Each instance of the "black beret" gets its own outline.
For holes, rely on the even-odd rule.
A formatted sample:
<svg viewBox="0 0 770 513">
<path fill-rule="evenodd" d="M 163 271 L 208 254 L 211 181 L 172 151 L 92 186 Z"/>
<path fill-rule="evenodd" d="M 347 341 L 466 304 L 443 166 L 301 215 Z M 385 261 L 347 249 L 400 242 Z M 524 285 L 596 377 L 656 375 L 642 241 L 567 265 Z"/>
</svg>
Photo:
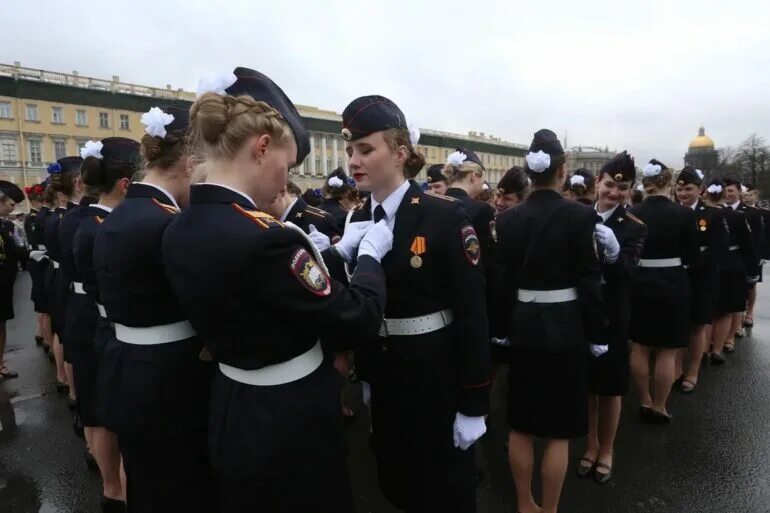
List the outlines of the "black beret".
<svg viewBox="0 0 770 513">
<path fill-rule="evenodd" d="M 601 169 L 600 174 L 606 174 L 611 177 L 614 181 L 618 182 L 627 181 L 634 182 L 636 178 L 636 171 L 634 158 L 625 151 L 617 154 L 605 164 Z"/>
<path fill-rule="evenodd" d="M 699 174 L 698 174 L 696 169 L 691 166 L 685 166 L 679 174 L 677 178 L 677 185 L 683 186 L 689 184 L 693 184 L 698 186 L 702 185 L 703 180 Z"/>
<path fill-rule="evenodd" d="M 232 96 L 248 95 L 257 101 L 263 101 L 279 112 L 291 129 L 295 137 L 297 148 L 296 165 L 300 164 L 308 154 L 310 150 L 309 135 L 302 119 L 291 100 L 286 95 L 279 86 L 274 83 L 270 78 L 257 71 L 242 67 L 237 67 L 233 72 L 237 78 L 236 82 L 226 89 L 227 93 Z"/>
<path fill-rule="evenodd" d="M 405 116 L 399 107 L 389 99 L 379 95 L 371 95 L 357 98 L 346 107 L 342 115 L 342 137 L 348 141 L 354 141 L 376 132 L 394 128 L 408 128 Z"/>
<path fill-rule="evenodd" d="M 68 156 L 57 160 L 57 162 L 61 168 L 61 172 L 75 171 L 79 171 L 83 160 L 80 156 Z"/>
<path fill-rule="evenodd" d="M 563 155 L 564 151 L 562 146 L 556 135 L 553 131 L 546 129 L 541 129 L 534 134 L 533 140 L 529 148 L 529 151 L 535 153 L 542 151 L 551 156 Z"/>
<path fill-rule="evenodd" d="M 466 160 L 474 163 L 478 165 L 483 169 L 485 169 L 480 158 L 472 151 L 467 149 L 461 148 L 457 148 L 456 151 L 462 153 L 466 155 Z"/>
<path fill-rule="evenodd" d="M 501 194 L 520 193 L 524 191 L 527 187 L 529 182 L 524 169 L 518 166 L 514 166 L 506 172 L 497 185 L 497 189 Z"/>
<path fill-rule="evenodd" d="M 426 173 L 427 175 L 427 183 L 435 183 L 443 181 L 446 181 L 446 177 L 443 172 L 444 165 L 440 164 L 434 164 L 429 167 Z"/>
<path fill-rule="evenodd" d="M 111 161 L 133 163 L 139 164 L 140 160 L 140 144 L 134 140 L 122 137 L 110 137 L 100 140 L 103 145 L 101 152 L 104 160 Z M 166 125 L 168 131 L 170 125 Z M 163 112 L 172 113 L 165 110 Z"/>
<path fill-rule="evenodd" d="M 11 198 L 14 202 L 19 203 L 25 200 L 25 195 L 21 188 L 15 184 L 11 182 L 3 180 L 0 180 L 0 191 L 6 196 Z"/>
<path fill-rule="evenodd" d="M 729 177 L 724 178 L 724 182 L 725 186 L 735 186 L 739 188 L 740 188 L 741 184 L 740 180 L 736 177 L 732 176 L 727 176 Z"/>
</svg>

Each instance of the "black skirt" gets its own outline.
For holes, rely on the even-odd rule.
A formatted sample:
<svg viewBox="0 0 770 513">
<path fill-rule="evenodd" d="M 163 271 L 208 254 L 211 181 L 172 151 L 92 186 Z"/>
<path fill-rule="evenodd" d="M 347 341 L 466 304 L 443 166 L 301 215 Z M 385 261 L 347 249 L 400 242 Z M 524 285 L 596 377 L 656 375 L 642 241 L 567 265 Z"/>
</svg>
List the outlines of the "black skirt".
<svg viewBox="0 0 770 513">
<path fill-rule="evenodd" d="M 690 333 L 690 299 L 686 297 L 648 297 L 632 296 L 631 303 L 630 337 L 633 342 L 643 345 L 665 349 L 683 348 L 688 346 Z"/>
<path fill-rule="evenodd" d="M 69 291 L 69 286 L 60 269 L 55 269 L 51 265 L 51 272 L 49 278 L 49 295 L 51 307 L 51 323 L 52 333 L 59 336 L 60 343 L 65 343 L 61 336 L 65 326 L 66 308 L 66 298 Z M 68 361 L 65 355 L 65 360 Z"/>
<path fill-rule="evenodd" d="M 691 280 L 691 287 L 692 295 L 690 299 L 690 316 L 691 324 L 695 326 L 699 325 L 712 324 L 717 306 L 717 302 L 719 285 L 719 277 L 717 272 L 710 275 L 700 275 Z"/>
<path fill-rule="evenodd" d="M 71 341 L 67 346 L 73 369 L 75 389 L 77 396 L 77 405 L 79 417 L 85 427 L 101 427 L 105 423 L 98 417 L 97 399 L 98 395 L 97 382 L 98 372 L 101 355 L 96 349 L 93 343 L 84 343 L 84 341 Z"/>
<path fill-rule="evenodd" d="M 598 357 L 590 357 L 590 370 L 589 391 L 591 395 L 608 396 L 623 396 L 628 392 L 630 376 L 629 361 L 629 346 L 628 339 L 611 341 L 608 352 Z"/>
<path fill-rule="evenodd" d="M 14 310 L 13 293 L 16 274 L 15 271 L 10 275 L 0 275 L 0 321 L 3 322 L 14 318 Z"/>
<path fill-rule="evenodd" d="M 45 275 L 48 264 L 48 259 L 44 259 L 37 261 L 29 259 L 27 264 L 27 268 L 32 282 L 31 294 L 31 298 L 34 307 L 34 311 L 38 313 L 50 313 L 50 308 L 49 299 L 46 292 L 45 285 Z"/>
<path fill-rule="evenodd" d="M 514 431 L 548 439 L 572 439 L 585 436 L 588 429 L 589 353 L 560 353 L 548 352 L 528 347 L 514 347 L 511 352 L 508 399 L 508 421 L 510 428 Z"/>
<path fill-rule="evenodd" d="M 719 289 L 718 298 L 716 306 L 716 314 L 721 315 L 743 312 L 746 308 L 748 292 L 745 275 L 741 272 L 736 272 L 722 271 L 719 276 Z"/>
</svg>

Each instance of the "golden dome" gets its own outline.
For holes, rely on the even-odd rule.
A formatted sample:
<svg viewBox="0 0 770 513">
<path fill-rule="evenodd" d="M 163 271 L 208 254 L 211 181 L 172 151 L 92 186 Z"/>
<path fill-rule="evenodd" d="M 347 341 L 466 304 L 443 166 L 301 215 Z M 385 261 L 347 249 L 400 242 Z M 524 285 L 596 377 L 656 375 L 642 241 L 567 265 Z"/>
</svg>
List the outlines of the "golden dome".
<svg viewBox="0 0 770 513">
<path fill-rule="evenodd" d="M 714 149 L 715 145 L 714 141 L 709 137 L 705 135 L 705 131 L 704 127 L 700 127 L 697 137 L 692 140 L 689 145 L 689 149 L 699 149 L 703 148 Z"/>
</svg>

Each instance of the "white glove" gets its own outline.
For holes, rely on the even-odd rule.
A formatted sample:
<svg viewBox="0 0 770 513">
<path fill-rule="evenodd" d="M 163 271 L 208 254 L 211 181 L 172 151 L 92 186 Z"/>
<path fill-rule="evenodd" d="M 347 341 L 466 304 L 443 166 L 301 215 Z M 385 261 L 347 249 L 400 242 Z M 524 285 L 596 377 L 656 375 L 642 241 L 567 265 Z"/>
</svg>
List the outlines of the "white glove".
<svg viewBox="0 0 770 513">
<path fill-rule="evenodd" d="M 597 224 L 595 227 L 595 236 L 598 243 L 602 246 L 607 263 L 611 264 L 617 261 L 618 257 L 619 257 L 620 247 L 616 237 L 612 229 L 602 224 Z"/>
<path fill-rule="evenodd" d="M 502 338 L 491 337 L 491 342 L 495 345 L 506 347 L 510 347 L 511 343 L 508 337 Z"/>
<path fill-rule="evenodd" d="M 351 263 L 356 250 L 361 242 L 364 236 L 373 225 L 373 221 L 364 221 L 360 222 L 349 223 L 342 238 L 334 246 L 345 260 L 346 262 Z"/>
<path fill-rule="evenodd" d="M 391 230 L 384 219 L 373 226 L 365 235 L 361 241 L 359 248 L 358 256 L 369 255 L 380 263 L 382 259 L 392 248 L 393 242 L 393 234 Z"/>
<path fill-rule="evenodd" d="M 608 352 L 608 345 L 601 345 L 591 344 L 590 346 L 590 350 L 593 356 L 595 357 L 599 357 L 604 354 Z"/>
<path fill-rule="evenodd" d="M 309 231 L 308 236 L 316 247 L 320 253 L 322 252 L 330 247 L 331 243 L 330 238 L 324 234 L 318 231 L 315 226 L 311 224 L 309 227 Z"/>
<path fill-rule="evenodd" d="M 366 406 L 370 406 L 371 402 L 371 387 L 369 383 L 361 380 L 362 396 L 362 401 Z"/>
<path fill-rule="evenodd" d="M 464 451 L 473 445 L 486 431 L 486 424 L 484 416 L 476 417 L 469 417 L 457 412 L 453 427 L 454 445 Z"/>
</svg>

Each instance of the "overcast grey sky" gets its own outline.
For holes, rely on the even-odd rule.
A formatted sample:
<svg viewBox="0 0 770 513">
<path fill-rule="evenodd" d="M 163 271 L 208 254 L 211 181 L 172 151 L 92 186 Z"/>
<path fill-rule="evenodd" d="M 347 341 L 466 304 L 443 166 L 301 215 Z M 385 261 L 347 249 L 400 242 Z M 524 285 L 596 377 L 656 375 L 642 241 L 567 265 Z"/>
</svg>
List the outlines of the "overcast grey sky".
<svg viewBox="0 0 770 513">
<path fill-rule="evenodd" d="M 363 94 L 382 94 L 398 102 L 409 120 L 421 127 L 454 132 L 482 131 L 527 145 L 536 129 L 547 127 L 568 138 L 569 145 L 598 145 L 632 152 L 640 163 L 654 156 L 670 165 L 680 167 L 683 154 L 702 122 L 718 146 L 736 145 L 753 132 L 770 139 L 770 4 L 766 0 L 748 1 L 666 0 L 636 1 L 492 1 L 230 0 L 133 0 L 129 2 L 67 0 L 3 0 L 0 21 L 0 61 L 107 78 L 116 73 L 125 82 L 195 89 L 199 76 L 243 66 L 255 68 L 271 76 L 295 102 L 341 112 L 349 101 Z"/>
</svg>

